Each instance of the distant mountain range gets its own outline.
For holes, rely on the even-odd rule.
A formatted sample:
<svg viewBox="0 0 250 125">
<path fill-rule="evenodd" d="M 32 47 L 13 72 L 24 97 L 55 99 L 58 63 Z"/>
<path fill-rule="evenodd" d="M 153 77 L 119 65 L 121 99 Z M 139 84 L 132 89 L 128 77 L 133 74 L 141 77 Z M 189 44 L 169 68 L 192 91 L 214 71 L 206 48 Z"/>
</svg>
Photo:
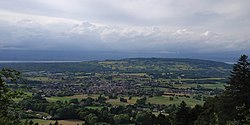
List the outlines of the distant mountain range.
<svg viewBox="0 0 250 125">
<path fill-rule="evenodd" d="M 118 73 L 142 73 L 151 74 L 155 76 L 159 76 L 168 78 L 171 77 L 178 78 L 178 76 L 181 76 L 189 78 L 216 78 L 218 77 L 223 78 L 227 78 L 233 65 L 225 63 L 207 60 L 194 59 L 182 58 L 124 58 L 126 59 L 112 60 L 94 61 L 72 62 L 42 62 L 44 61 L 34 63 L 30 62 L 14 63 L 0 63 L 0 69 L 5 67 L 15 69 L 24 72 L 42 71 L 49 72 L 81 72 L 104 73 L 109 72 Z"/>
<path fill-rule="evenodd" d="M 171 53 L 149 52 L 128 52 L 106 51 L 48 51 L 28 50 L 0 50 L 0 61 L 83 61 L 100 60 L 113 59 L 134 58 L 142 57 L 145 58 L 155 57 L 158 58 L 186 58 L 201 59 L 218 61 L 223 62 L 233 62 L 237 61 L 237 60 L 241 54 L 248 54 L 246 53 L 235 52 L 221 53 L 190 53 Z"/>
</svg>

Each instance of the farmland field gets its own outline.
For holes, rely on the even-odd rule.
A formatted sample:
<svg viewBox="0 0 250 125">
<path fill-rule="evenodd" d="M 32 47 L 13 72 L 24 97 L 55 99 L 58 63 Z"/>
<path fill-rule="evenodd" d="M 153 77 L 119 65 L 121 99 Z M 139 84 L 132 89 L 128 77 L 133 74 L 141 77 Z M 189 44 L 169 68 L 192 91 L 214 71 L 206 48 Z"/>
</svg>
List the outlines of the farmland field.
<svg viewBox="0 0 250 125">
<path fill-rule="evenodd" d="M 84 121 L 78 120 L 57 120 L 59 124 L 60 125 L 60 124 L 65 125 L 78 125 L 76 124 L 80 125 L 84 124 Z M 49 125 L 51 122 L 53 124 L 57 121 L 55 120 L 50 120 L 36 119 L 29 119 L 27 120 L 31 120 L 35 123 L 39 123 L 39 125 L 41 124 L 42 125 L 42 124 L 45 125 Z M 23 122 L 26 120 L 22 120 Z"/>
<path fill-rule="evenodd" d="M 62 101 L 63 102 L 68 101 L 72 99 L 78 99 L 79 101 L 86 98 L 91 97 L 92 98 L 96 98 L 94 99 L 98 98 L 99 95 L 91 94 L 92 95 L 86 94 L 82 95 L 75 95 L 71 96 L 57 97 L 46 97 L 46 99 L 50 102 Z"/>
<path fill-rule="evenodd" d="M 170 98 L 168 98 L 172 96 L 155 96 L 156 97 L 152 97 L 148 98 L 147 102 L 153 104 L 163 104 L 167 105 L 174 104 L 178 105 L 183 101 L 185 101 L 187 104 L 188 105 L 192 107 L 196 105 L 197 104 L 203 105 L 202 104 L 205 102 L 203 101 L 197 100 L 192 98 L 191 96 L 191 98 L 181 97 L 173 97 L 173 100 L 170 100 Z"/>
<path fill-rule="evenodd" d="M 112 104 L 113 105 L 119 106 L 117 105 L 123 105 L 123 106 L 131 104 L 135 104 L 137 99 L 141 98 L 139 97 L 132 97 L 129 101 L 128 97 L 123 97 L 128 100 L 127 101 L 126 103 L 124 102 L 122 102 L 118 99 L 109 99 L 105 102 Z"/>
<path fill-rule="evenodd" d="M 177 84 L 173 85 L 174 87 L 181 88 L 186 88 L 197 87 L 198 86 L 210 89 L 217 89 L 215 88 L 221 89 L 225 89 L 225 86 L 228 85 L 224 83 L 214 84 L 199 84 L 195 83 L 197 84 Z"/>
</svg>

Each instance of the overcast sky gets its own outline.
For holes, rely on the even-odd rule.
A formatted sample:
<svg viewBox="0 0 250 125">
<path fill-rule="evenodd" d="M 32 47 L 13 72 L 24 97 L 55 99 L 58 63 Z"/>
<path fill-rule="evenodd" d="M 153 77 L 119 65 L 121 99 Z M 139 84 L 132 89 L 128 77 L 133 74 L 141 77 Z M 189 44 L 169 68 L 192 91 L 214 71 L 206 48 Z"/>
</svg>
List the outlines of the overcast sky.
<svg viewBox="0 0 250 125">
<path fill-rule="evenodd" d="M 238 51 L 250 52 L 250 0 L 0 0 L 0 50 L 76 50 L 99 51 L 141 52 L 174 53 L 193 53 L 230 52 Z"/>
</svg>

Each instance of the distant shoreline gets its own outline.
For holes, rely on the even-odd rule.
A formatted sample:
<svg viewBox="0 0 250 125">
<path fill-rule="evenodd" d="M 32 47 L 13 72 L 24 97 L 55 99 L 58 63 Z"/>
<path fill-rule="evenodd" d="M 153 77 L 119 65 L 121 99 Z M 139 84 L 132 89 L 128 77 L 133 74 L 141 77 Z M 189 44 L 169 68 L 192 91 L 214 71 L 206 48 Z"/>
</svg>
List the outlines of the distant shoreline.
<svg viewBox="0 0 250 125">
<path fill-rule="evenodd" d="M 13 61 L 0 61 L 0 63 L 70 63 L 81 62 L 83 61 L 15 61 L 11 60 Z"/>
<path fill-rule="evenodd" d="M 84 60 L 80 61 L 72 60 L 74 61 L 70 60 L 55 60 L 57 61 L 53 60 L 46 60 L 48 61 L 40 60 L 0 60 L 0 64 L 7 63 L 75 63 L 84 62 Z M 222 63 L 231 64 L 235 64 L 235 62 L 224 62 Z M 220 61 L 215 61 L 218 62 L 222 62 Z M 89 61 L 91 61 L 90 59 Z"/>
<path fill-rule="evenodd" d="M 223 63 L 231 64 L 235 64 L 237 62 L 225 62 Z"/>
</svg>

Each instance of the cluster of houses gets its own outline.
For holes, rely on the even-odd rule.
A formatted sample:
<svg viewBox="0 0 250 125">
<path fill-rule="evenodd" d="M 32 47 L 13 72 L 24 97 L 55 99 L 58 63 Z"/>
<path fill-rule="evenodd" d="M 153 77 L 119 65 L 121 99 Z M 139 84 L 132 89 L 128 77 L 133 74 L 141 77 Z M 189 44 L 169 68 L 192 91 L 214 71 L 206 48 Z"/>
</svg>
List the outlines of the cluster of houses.
<svg viewBox="0 0 250 125">
<path fill-rule="evenodd" d="M 106 73 L 96 75 L 93 73 L 90 74 L 86 73 L 72 73 L 68 72 L 62 73 L 38 72 L 31 72 L 25 74 L 29 77 L 48 77 L 51 81 L 40 82 L 41 84 L 34 86 L 38 91 L 48 97 L 51 96 L 68 96 L 78 94 L 102 94 L 109 95 L 110 93 L 118 95 L 140 96 L 143 95 L 154 96 L 169 95 L 167 94 L 174 95 L 193 95 L 197 94 L 208 95 L 213 95 L 219 93 L 224 90 L 219 90 L 200 88 L 192 87 L 194 88 L 175 88 L 164 85 L 159 82 L 153 80 L 150 76 L 146 75 L 126 74 L 118 74 L 120 73 L 114 74 Z M 164 91 L 158 88 L 168 88 L 164 90 Z M 144 89 L 146 87 L 149 89 Z"/>
</svg>

